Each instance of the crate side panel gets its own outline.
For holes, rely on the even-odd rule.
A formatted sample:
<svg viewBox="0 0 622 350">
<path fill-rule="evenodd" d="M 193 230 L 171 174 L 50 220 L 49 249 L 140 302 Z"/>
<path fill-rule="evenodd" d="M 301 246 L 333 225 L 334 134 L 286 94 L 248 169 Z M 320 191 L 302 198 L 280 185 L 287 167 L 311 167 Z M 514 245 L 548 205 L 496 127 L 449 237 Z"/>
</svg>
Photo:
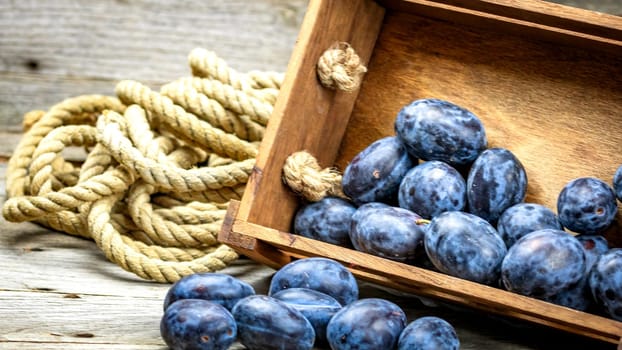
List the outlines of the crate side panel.
<svg viewBox="0 0 622 350">
<path fill-rule="evenodd" d="M 260 148 L 255 169 L 249 181 L 237 215 L 238 218 L 269 227 L 288 231 L 299 199 L 281 182 L 282 167 L 286 158 L 296 151 L 306 150 L 317 158 L 321 166 L 325 167 L 333 164 L 358 92 L 351 93 L 329 90 L 320 84 L 316 75 L 316 64 L 322 53 L 336 43 L 342 41 L 350 43 L 360 56 L 363 63 L 368 63 L 383 19 L 384 9 L 371 0 L 343 1 L 318 0 L 311 1 L 287 70 L 286 79 L 280 93 Z"/>
</svg>

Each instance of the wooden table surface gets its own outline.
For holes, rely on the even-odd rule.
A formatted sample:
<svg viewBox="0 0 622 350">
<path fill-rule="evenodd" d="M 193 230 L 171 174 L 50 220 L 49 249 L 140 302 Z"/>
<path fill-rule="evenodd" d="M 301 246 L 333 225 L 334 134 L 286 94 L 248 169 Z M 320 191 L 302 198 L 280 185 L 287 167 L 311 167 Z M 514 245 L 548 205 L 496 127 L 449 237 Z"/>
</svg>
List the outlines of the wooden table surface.
<svg viewBox="0 0 622 350">
<path fill-rule="evenodd" d="M 158 1 L 79 1 L 65 0 L 46 2 L 2 0 L 0 4 L 0 203 L 5 199 L 6 163 L 21 136 L 21 116 L 31 109 L 45 109 L 67 97 L 95 93 L 113 95 L 115 83 L 122 79 L 134 79 L 155 87 L 190 73 L 185 59 L 192 48 L 201 47 L 214 51 L 240 72 L 254 69 L 284 71 L 306 8 L 306 0 Z M 163 298 L 169 286 L 142 280 L 109 262 L 93 242 L 49 230 L 30 223 L 14 224 L 0 218 L 0 349 L 166 349 L 158 331 Z M 433 307 L 425 305 L 415 297 L 395 294 L 361 282 L 361 297 L 382 297 L 398 303 L 407 313 L 410 319 L 425 315 L 442 316 L 456 327 L 463 349 L 615 349 L 612 345 L 593 341 L 557 331 L 445 305 Z M 265 293 L 273 270 L 241 258 L 224 271 L 251 283 L 259 293 Z M 614 14 L 622 14 L 622 3 L 618 0 L 556 0 L 558 2 Z"/>
</svg>

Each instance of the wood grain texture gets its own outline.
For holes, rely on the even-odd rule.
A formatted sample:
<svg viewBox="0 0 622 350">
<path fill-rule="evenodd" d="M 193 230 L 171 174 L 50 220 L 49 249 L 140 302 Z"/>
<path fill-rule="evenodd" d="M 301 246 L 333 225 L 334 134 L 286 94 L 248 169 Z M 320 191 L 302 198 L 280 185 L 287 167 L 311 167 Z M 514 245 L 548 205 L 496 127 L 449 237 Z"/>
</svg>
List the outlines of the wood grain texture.
<svg viewBox="0 0 622 350">
<path fill-rule="evenodd" d="M 258 0 L 209 1 L 191 0 L 176 2 L 151 0 L 129 1 L 79 1 L 62 0 L 50 2 L 26 1 L 0 1 L 0 129 L 17 131 L 22 114 L 32 109 L 45 109 L 67 97 L 91 93 L 113 94 L 116 81 L 123 79 L 134 79 L 154 87 L 190 73 L 186 57 L 193 48 L 200 47 L 215 51 L 233 67 L 241 71 L 256 70 L 275 70 L 281 72 L 285 70 L 306 6 L 305 0 Z"/>
<path fill-rule="evenodd" d="M 238 214 L 240 202 L 236 200 L 231 200 L 228 206 L 226 215 L 219 233 L 218 240 L 234 247 L 238 253 L 252 259 L 257 262 L 276 269 L 292 261 L 291 255 L 285 254 L 271 245 L 249 236 L 237 233 L 233 228 L 233 224 Z"/>
<path fill-rule="evenodd" d="M 0 295 L 0 313 L 9 317 L 3 317 L 0 323 L 3 333 L 1 341 L 8 342 L 22 341 L 31 342 L 35 341 L 48 342 L 84 342 L 87 338 L 89 343 L 110 343 L 114 338 L 116 343 L 154 345 L 163 344 L 158 338 L 159 322 L 162 312 L 162 298 L 116 296 L 76 295 L 79 297 L 67 298 L 69 294 L 57 293 L 41 293 L 4 291 Z M 27 298 L 29 303 L 21 305 L 19 312 L 11 306 Z M 133 317 L 126 311 L 131 308 L 139 317 Z"/>
<path fill-rule="evenodd" d="M 595 13 L 572 7 L 539 0 L 482 0 L 478 1 L 458 0 L 435 0 L 436 2 L 465 9 L 477 11 L 490 15 L 510 18 L 532 24 L 537 24 L 616 40 L 620 40 L 622 36 L 622 28 L 616 16 L 600 13 Z M 417 0 L 408 0 L 403 3 L 417 3 Z"/>
<path fill-rule="evenodd" d="M 22 133 L 15 133 L 0 131 L 0 139 L 3 142 L 0 142 L 0 162 L 6 162 L 13 153 L 16 148 L 22 137 Z"/>
</svg>

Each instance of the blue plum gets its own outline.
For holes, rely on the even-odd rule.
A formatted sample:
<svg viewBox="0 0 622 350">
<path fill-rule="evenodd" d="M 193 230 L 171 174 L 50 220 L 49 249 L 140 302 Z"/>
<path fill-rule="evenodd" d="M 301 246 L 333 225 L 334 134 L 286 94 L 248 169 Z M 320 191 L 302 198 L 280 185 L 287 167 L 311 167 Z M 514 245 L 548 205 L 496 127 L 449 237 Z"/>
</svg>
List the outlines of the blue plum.
<svg viewBox="0 0 622 350">
<path fill-rule="evenodd" d="M 351 203 L 343 199 L 335 197 L 325 197 L 319 201 L 307 204 L 300 208 L 297 212 L 294 219 L 294 233 L 310 238 L 345 247 L 351 247 L 351 244 L 349 235 L 351 218 L 357 208 Z"/>
<path fill-rule="evenodd" d="M 302 313 L 305 317 L 312 325 L 314 329 L 316 337 L 315 345 L 327 344 L 326 333 L 326 328 L 330 320 L 342 307 L 340 303 L 335 299 L 327 294 L 313 290 L 304 288 L 290 288 L 279 291 L 271 296 L 276 299 L 280 300 L 295 308 Z"/>
<path fill-rule="evenodd" d="M 622 201 L 622 165 L 620 165 L 616 171 L 613 178 L 613 188 L 616 194 L 617 199 L 621 201 Z"/>
<path fill-rule="evenodd" d="M 501 215 L 497 223 L 497 229 L 509 249 L 517 240 L 528 233 L 542 229 L 548 228 L 561 230 L 563 228 L 556 214 L 550 209 L 540 204 L 530 203 L 520 203 L 512 206 L 505 210 Z"/>
<path fill-rule="evenodd" d="M 544 298 L 544 300 L 557 304 L 579 310 L 586 311 L 593 309 L 594 301 L 589 284 L 589 275 L 593 266 L 601 255 L 608 251 L 608 244 L 605 237 L 597 235 L 581 235 L 576 237 L 578 241 L 582 244 L 586 254 L 586 270 L 584 276 L 576 283 L 556 294 L 552 296 Z"/>
<path fill-rule="evenodd" d="M 352 227 L 356 226 L 360 220 L 365 217 L 370 209 L 390 207 L 388 204 L 380 202 L 369 202 L 371 203 L 366 203 L 358 207 L 353 215 L 352 215 L 350 227 L 350 237 L 352 245 L 356 250 L 362 251 L 362 249 L 355 240 L 352 240 L 352 234 L 351 236 Z"/>
<path fill-rule="evenodd" d="M 255 294 L 254 288 L 247 283 L 230 275 L 222 273 L 196 273 L 185 276 L 173 284 L 169 289 L 165 297 L 163 306 L 165 310 L 170 305 L 174 302 L 181 299 L 202 299 L 214 302 L 220 304 L 230 311 L 237 301 L 247 296 Z"/>
<path fill-rule="evenodd" d="M 572 180 L 564 186 L 559 195 L 557 201 L 557 210 L 561 224 L 572 231 L 581 234 L 597 234 L 602 232 L 610 226 L 614 219 L 618 209 L 615 194 L 610 186 L 603 181 L 599 179 L 591 177 L 583 177 Z"/>
<path fill-rule="evenodd" d="M 602 306 L 609 316 L 619 321 L 622 321 L 622 248 L 613 248 L 600 256 L 590 273 L 589 280 L 589 285 L 595 300 L 598 304 Z"/>
<path fill-rule="evenodd" d="M 343 191 L 357 206 L 370 202 L 384 202 L 391 203 L 395 202 L 400 183 L 406 172 L 414 166 L 417 160 L 410 157 L 403 143 L 396 136 L 387 136 L 372 143 L 355 156 L 347 166 L 343 174 L 342 183 Z"/>
<path fill-rule="evenodd" d="M 371 203 L 366 203 L 359 206 L 357 208 L 354 214 L 352 215 L 351 226 L 357 224 L 358 221 L 363 218 L 367 215 L 368 211 L 371 211 L 382 208 L 388 208 L 392 207 L 392 206 L 382 202 L 369 202 Z"/>
<path fill-rule="evenodd" d="M 237 334 L 237 325 L 231 313 L 220 304 L 201 299 L 182 299 L 171 304 L 165 311 L 160 323 L 160 335 L 171 350 L 226 350 L 235 341 Z"/>
<path fill-rule="evenodd" d="M 419 256 L 424 253 L 423 246 L 423 240 L 426 224 L 420 222 L 422 218 L 418 215 L 408 210 L 402 208 L 386 206 L 386 207 L 366 210 L 366 215 L 353 222 L 350 234 L 351 239 L 359 250 L 373 255 L 382 257 L 397 261 L 408 263 L 412 263 Z"/>
<path fill-rule="evenodd" d="M 454 327 L 448 322 L 441 318 L 433 316 L 426 316 L 418 318 L 406 326 L 399 338 L 397 350 L 458 350 L 460 347 L 460 342 Z"/>
<path fill-rule="evenodd" d="M 598 235 L 579 235 L 575 237 L 582 244 L 585 250 L 586 254 L 586 270 L 589 272 L 600 256 L 609 250 L 609 245 L 607 240 L 604 236 Z"/>
<path fill-rule="evenodd" d="M 529 233 L 518 240 L 508 251 L 502 263 L 502 282 L 507 290 L 521 294 L 538 298 L 550 297 L 576 284 L 584 275 L 586 271 L 586 253 L 581 243 L 574 237 L 565 231 L 553 229 L 543 229 Z"/>
<path fill-rule="evenodd" d="M 582 311 L 589 311 L 593 306 L 593 298 L 589 287 L 587 275 L 585 275 L 576 283 L 551 296 L 540 298 L 543 300 L 559 305 Z"/>
<path fill-rule="evenodd" d="M 437 161 L 427 161 L 411 169 L 402 180 L 398 193 L 398 198 L 399 206 L 412 211 L 427 219 L 434 217 L 445 211 L 458 211 L 464 209 L 466 202 L 466 182 L 460 173 L 453 167 L 445 162 Z"/>
<path fill-rule="evenodd" d="M 467 193 L 468 211 L 487 220 L 495 226 L 501 214 L 508 208 L 523 201 L 525 197 L 528 183 L 527 175 L 523 166 L 519 160 L 511 151 L 501 148 L 491 148 L 482 152 L 472 165 L 467 178 Z"/>
<path fill-rule="evenodd" d="M 454 165 L 462 165 L 472 163 L 487 146 L 486 134 L 482 123 L 472 112 L 448 101 L 437 99 L 421 99 L 416 100 L 405 106 L 399 111 L 394 124 L 395 132 L 403 141 L 411 155 L 416 158 L 424 160 L 439 160 Z"/>
<path fill-rule="evenodd" d="M 494 228 L 488 222 L 477 216 L 468 213 L 457 211 L 449 211 L 441 214 L 433 219 L 426 229 L 424 240 L 425 248 L 428 256 L 435 267 L 440 271 L 450 275 L 485 284 L 493 284 L 498 281 L 501 263 L 507 251 L 505 244 Z"/>
<path fill-rule="evenodd" d="M 327 326 L 327 339 L 332 350 L 365 350 L 394 349 L 401 333 L 406 325 L 407 319 L 405 314 L 399 306 L 387 300 L 376 298 L 365 298 L 344 307 L 332 317 Z"/>
<path fill-rule="evenodd" d="M 313 348 L 315 340 L 315 334 L 312 324 L 306 319 L 302 313 L 295 308 L 277 299 L 263 295 L 253 295 L 240 300 L 233 309 L 232 313 L 238 327 L 238 338 L 245 347 L 251 350 L 309 350 Z"/>
<path fill-rule="evenodd" d="M 272 295 L 279 291 L 290 288 L 306 288 L 315 290 L 329 295 L 336 299 L 341 305 L 346 305 L 358 299 L 359 290 L 357 282 L 352 273 L 337 261 L 331 259 L 320 257 L 314 257 L 297 260 L 289 263 L 278 270 L 271 279 L 268 295 Z"/>
</svg>

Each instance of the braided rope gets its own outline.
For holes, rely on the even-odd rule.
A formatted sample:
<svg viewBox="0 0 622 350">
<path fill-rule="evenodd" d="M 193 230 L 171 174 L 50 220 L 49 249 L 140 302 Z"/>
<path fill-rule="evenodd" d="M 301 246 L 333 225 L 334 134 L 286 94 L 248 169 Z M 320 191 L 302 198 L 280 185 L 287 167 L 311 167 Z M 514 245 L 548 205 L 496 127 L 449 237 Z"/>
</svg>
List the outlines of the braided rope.
<svg viewBox="0 0 622 350">
<path fill-rule="evenodd" d="M 166 84 L 157 92 L 135 81 L 121 81 L 116 87 L 117 97 L 86 95 L 65 100 L 46 111 L 33 111 L 24 116 L 24 134 L 8 164 L 7 179 L 7 199 L 2 208 L 4 218 L 12 222 L 33 221 L 59 231 L 92 239 L 110 260 L 141 277 L 161 282 L 173 282 L 190 273 L 215 271 L 223 268 L 238 257 L 237 253 L 216 240 L 230 199 L 240 199 L 253 168 L 258 144 L 262 137 L 282 80 L 282 74 L 266 72 L 253 72 L 247 75 L 235 71 L 213 53 L 206 50 L 193 50 L 188 58 L 195 76 Z M 87 151 L 86 159 L 76 164 L 63 158 L 63 151 L 69 147 L 81 147 Z"/>
</svg>

